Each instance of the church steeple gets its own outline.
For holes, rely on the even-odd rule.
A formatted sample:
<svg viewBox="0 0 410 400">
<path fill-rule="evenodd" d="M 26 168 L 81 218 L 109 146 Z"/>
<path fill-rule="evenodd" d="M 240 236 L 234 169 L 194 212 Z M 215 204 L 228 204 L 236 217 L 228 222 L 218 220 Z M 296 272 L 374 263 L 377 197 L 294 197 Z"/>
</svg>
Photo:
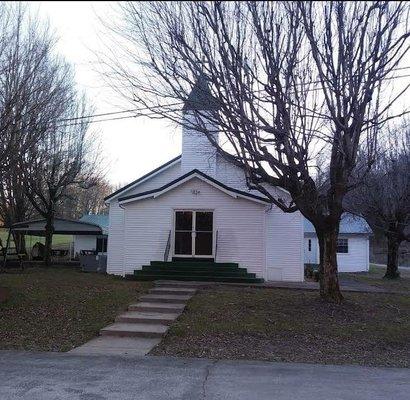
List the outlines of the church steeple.
<svg viewBox="0 0 410 400">
<path fill-rule="evenodd" d="M 216 176 L 216 152 L 214 148 L 202 129 L 206 129 L 218 138 L 218 128 L 213 121 L 212 113 L 219 109 L 216 99 L 212 95 L 205 75 L 201 74 L 185 102 L 183 109 L 182 147 L 181 168 L 182 173 L 187 173 L 194 169 L 197 169 L 211 176 Z M 211 118 L 206 118 L 209 113 Z"/>
<path fill-rule="evenodd" d="M 198 78 L 190 93 L 184 103 L 183 111 L 191 110 L 212 111 L 219 109 L 218 101 L 212 96 L 206 76 L 202 73 Z"/>
</svg>

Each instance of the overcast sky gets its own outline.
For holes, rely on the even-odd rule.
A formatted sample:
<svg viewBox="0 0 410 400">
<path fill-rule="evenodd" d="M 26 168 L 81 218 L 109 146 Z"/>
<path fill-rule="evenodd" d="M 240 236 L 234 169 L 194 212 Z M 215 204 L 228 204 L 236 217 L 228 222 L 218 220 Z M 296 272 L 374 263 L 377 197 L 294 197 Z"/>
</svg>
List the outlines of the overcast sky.
<svg viewBox="0 0 410 400">
<path fill-rule="evenodd" d="M 40 16 L 47 19 L 59 38 L 58 50 L 70 62 L 75 66 L 78 85 L 85 92 L 95 109 L 95 113 L 112 112 L 132 108 L 131 104 L 122 104 L 122 109 L 118 106 L 121 102 L 115 91 L 105 85 L 102 78 L 98 73 L 95 52 L 101 49 L 105 29 L 99 18 L 110 21 L 117 6 L 116 2 L 51 2 L 30 2 L 31 7 L 39 12 Z M 180 129 L 170 125 L 168 122 L 139 117 L 130 119 L 96 123 L 91 124 L 92 129 L 97 131 L 102 143 L 102 150 L 105 161 L 108 180 L 114 185 L 125 184 L 148 172 L 163 163 L 180 154 L 181 148 L 181 140 Z M 400 90 L 410 83 L 410 75 L 409 70 L 397 71 L 396 75 L 405 75 L 400 78 L 389 82 Z M 404 109 L 409 110 L 408 93 L 394 107 L 399 114 Z M 409 56 L 401 66 L 410 67 Z"/>
<path fill-rule="evenodd" d="M 101 35 L 105 32 L 98 16 L 110 15 L 116 2 L 45 2 L 30 2 L 31 6 L 38 11 L 41 16 L 47 19 L 59 38 L 58 51 L 63 55 L 75 66 L 77 81 L 95 108 L 95 113 L 101 113 L 122 110 L 117 106 L 120 102 L 114 91 L 105 85 L 96 69 L 95 57 L 93 51 L 99 49 Z M 91 124 L 92 128 L 98 132 L 102 142 L 102 149 L 106 164 L 107 178 L 113 184 L 125 184 L 152 170 L 159 165 L 180 154 L 180 131 L 165 121 L 156 121 L 141 117 L 129 119 Z"/>
</svg>

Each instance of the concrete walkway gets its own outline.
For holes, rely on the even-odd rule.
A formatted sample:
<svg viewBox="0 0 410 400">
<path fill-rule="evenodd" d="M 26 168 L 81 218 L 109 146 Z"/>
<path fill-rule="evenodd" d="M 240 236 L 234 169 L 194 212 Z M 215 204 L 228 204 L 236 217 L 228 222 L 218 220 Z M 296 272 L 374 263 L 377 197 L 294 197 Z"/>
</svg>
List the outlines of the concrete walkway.
<svg viewBox="0 0 410 400">
<path fill-rule="evenodd" d="M 287 363 L 250 362 L 198 359 L 166 358 L 160 357 L 139 357 L 131 358 L 102 356 L 77 356 L 66 353 L 34 353 L 0 352 L 0 400 L 7 400 L 162 400 L 321 400 L 408 400 L 410 391 L 410 370 L 393 368 L 372 368 L 353 366 L 340 366 Z"/>
<path fill-rule="evenodd" d="M 196 289 L 191 287 L 189 283 L 176 287 L 164 285 L 150 289 L 149 294 L 140 297 L 140 302 L 132 304 L 128 307 L 128 311 L 118 316 L 115 323 L 101 329 L 100 336 L 69 352 L 70 354 L 85 355 L 110 355 L 133 356 L 142 356 L 147 354 L 153 347 L 160 343 L 162 337 L 168 330 L 170 325 L 183 311 L 187 302 L 195 293 Z"/>
</svg>

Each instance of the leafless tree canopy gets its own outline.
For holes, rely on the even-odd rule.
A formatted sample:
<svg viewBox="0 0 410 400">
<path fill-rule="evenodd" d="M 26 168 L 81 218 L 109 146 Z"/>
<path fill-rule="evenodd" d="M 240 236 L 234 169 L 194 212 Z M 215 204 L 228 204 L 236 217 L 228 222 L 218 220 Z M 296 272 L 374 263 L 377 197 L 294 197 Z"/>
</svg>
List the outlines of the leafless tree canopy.
<svg viewBox="0 0 410 400">
<path fill-rule="evenodd" d="M 95 163 L 94 139 L 87 133 L 89 120 L 82 116 L 90 114 L 90 109 L 85 99 L 77 90 L 72 68 L 65 60 L 58 56 L 54 48 L 55 40 L 46 23 L 32 13 L 25 5 L 0 3 L 0 14 L 5 17 L 0 20 L 0 179 L 0 214 L 7 225 L 24 220 L 33 213 L 47 219 L 46 236 L 46 255 L 49 261 L 54 217 L 68 190 L 75 185 L 86 187 L 92 186 L 100 173 Z M 72 123 L 68 122 L 80 116 L 79 122 Z"/>
<path fill-rule="evenodd" d="M 85 188 L 92 187 L 99 177 L 96 161 L 96 154 L 93 155 L 93 144 L 91 138 L 87 135 L 88 121 L 84 119 L 79 123 L 74 124 L 58 122 L 52 124 L 40 141 L 30 148 L 22 159 L 23 182 L 25 187 L 25 193 L 36 211 L 46 220 L 46 238 L 45 259 L 46 263 L 50 263 L 50 254 L 54 217 L 71 187 L 76 185 Z M 89 114 L 85 101 L 78 97 L 72 80 L 68 79 L 66 81 L 64 96 L 59 104 L 61 108 L 57 118 L 52 121 L 79 117 Z"/>
<path fill-rule="evenodd" d="M 102 178 L 94 178 L 92 183 L 96 183 L 92 187 L 84 188 L 77 185 L 73 186 L 67 190 L 67 192 L 62 204 L 59 208 L 59 216 L 71 219 L 79 219 L 82 215 L 90 213 L 95 214 L 108 214 L 108 208 L 103 199 L 115 191 L 114 186 Z"/>
<path fill-rule="evenodd" d="M 368 155 L 360 176 L 365 175 L 371 167 L 377 146 L 378 126 L 393 115 L 388 113 L 393 103 L 408 87 L 389 96 L 387 83 L 409 50 L 408 3 L 383 1 L 367 2 L 216 2 L 129 2 L 121 4 L 119 22 L 113 26 L 115 46 L 111 45 L 112 53 L 104 58 L 108 67 L 106 75 L 116 88 L 140 108 L 146 108 L 145 114 L 152 117 L 164 117 L 181 124 L 180 106 L 200 79 L 204 91 L 210 90 L 215 105 L 211 111 L 195 111 L 200 118 L 182 121 L 206 135 L 219 154 L 245 170 L 249 187 L 260 191 L 285 212 L 300 210 L 315 226 L 321 245 L 321 263 L 326 279 L 322 284 L 322 294 L 328 290 L 336 300 L 342 298 L 338 292 L 336 258 L 336 242 L 344 195 L 357 184 L 357 155 L 360 148 Z M 278 198 L 269 187 L 280 186 L 290 193 L 291 199 Z M 320 184 L 316 174 L 319 168 L 326 173 Z M 218 142 L 210 126 L 221 135 Z M 324 165 L 317 164 L 319 154 Z"/>
<path fill-rule="evenodd" d="M 410 241 L 410 123 L 406 118 L 402 123 L 389 130 L 386 135 L 379 150 L 379 154 L 372 170 L 366 176 L 362 185 L 351 192 L 347 198 L 347 206 L 351 211 L 364 217 L 375 231 L 379 232 L 387 237 L 388 255 L 386 278 L 395 278 L 399 275 L 398 264 L 399 246 L 404 241 Z"/>
</svg>

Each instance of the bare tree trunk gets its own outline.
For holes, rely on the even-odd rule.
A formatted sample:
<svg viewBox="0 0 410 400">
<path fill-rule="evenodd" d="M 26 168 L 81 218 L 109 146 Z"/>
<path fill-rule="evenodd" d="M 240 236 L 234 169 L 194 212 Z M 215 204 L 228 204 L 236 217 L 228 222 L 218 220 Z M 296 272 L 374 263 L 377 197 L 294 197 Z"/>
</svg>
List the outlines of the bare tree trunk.
<svg viewBox="0 0 410 400">
<path fill-rule="evenodd" d="M 54 217 L 53 213 L 49 213 L 46 218 L 45 233 L 45 248 L 44 259 L 44 263 L 47 267 L 51 265 L 51 257 L 52 243 L 52 239 L 54 231 Z"/>
<path fill-rule="evenodd" d="M 321 297 L 331 302 L 340 303 L 343 299 L 339 285 L 337 263 L 337 244 L 338 230 L 335 229 L 330 231 L 325 231 L 318 233 L 318 237 L 320 256 L 319 275 L 320 293 Z"/>
<path fill-rule="evenodd" d="M 13 232 L 13 239 L 15 244 L 16 250 L 16 252 L 19 254 L 27 254 L 25 241 L 25 236 L 23 233 L 19 232 Z"/>
<path fill-rule="evenodd" d="M 391 279 L 395 279 L 400 277 L 400 274 L 398 270 L 398 264 L 399 250 L 400 242 L 396 235 L 392 234 L 387 234 L 388 245 L 388 249 L 387 266 L 384 278 Z"/>
<path fill-rule="evenodd" d="M 323 268 L 324 264 L 323 260 L 324 250 L 324 236 L 322 232 L 317 231 L 318 242 L 319 248 L 319 266 L 318 270 L 319 276 L 319 280 L 320 288 L 324 287 L 323 286 L 324 269 Z"/>
</svg>

